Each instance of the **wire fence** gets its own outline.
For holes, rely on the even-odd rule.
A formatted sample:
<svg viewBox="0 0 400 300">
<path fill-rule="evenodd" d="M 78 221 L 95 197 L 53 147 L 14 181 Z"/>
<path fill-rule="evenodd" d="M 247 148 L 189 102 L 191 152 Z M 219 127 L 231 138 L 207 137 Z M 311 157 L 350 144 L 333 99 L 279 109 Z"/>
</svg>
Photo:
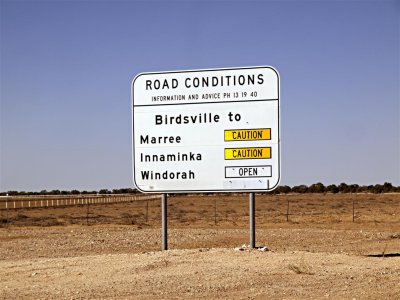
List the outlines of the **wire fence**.
<svg viewBox="0 0 400 300">
<path fill-rule="evenodd" d="M 119 224 L 145 226 L 159 226 L 161 219 L 161 206 L 160 195 L 95 195 L 97 196 L 59 197 L 44 196 L 40 197 L 11 197 L 0 199 L 0 225 L 35 225 L 42 226 L 80 224 L 92 225 L 97 224 Z M 400 227 L 400 194 L 290 194 L 286 195 L 256 195 L 256 219 L 257 227 L 273 223 L 358 223 L 369 222 L 389 224 Z M 220 195 L 181 195 L 168 197 L 168 222 L 173 226 L 197 225 L 202 226 L 246 226 L 248 222 L 248 216 L 249 208 L 248 195 Z"/>
<path fill-rule="evenodd" d="M 109 204 L 156 199 L 160 197 L 156 195 L 147 196 L 143 195 L 135 196 L 137 195 L 92 195 L 88 196 L 16 196 L 17 197 L 9 196 L 0 197 L 0 209 L 14 209 L 56 207 L 95 204 Z"/>
</svg>

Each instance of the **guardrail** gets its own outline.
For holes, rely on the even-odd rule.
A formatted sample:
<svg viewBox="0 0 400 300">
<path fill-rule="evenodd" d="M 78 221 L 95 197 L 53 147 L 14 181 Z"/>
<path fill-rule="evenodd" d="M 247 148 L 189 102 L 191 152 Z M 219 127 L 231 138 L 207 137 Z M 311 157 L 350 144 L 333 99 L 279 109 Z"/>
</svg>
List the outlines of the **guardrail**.
<svg viewBox="0 0 400 300">
<path fill-rule="evenodd" d="M 74 206 L 93 204 L 109 204 L 127 202 L 160 199 L 160 195 L 90 195 L 84 196 L 80 195 L 74 196 L 67 196 L 20 196 L 16 197 L 10 196 L 4 196 L 0 197 L 0 210 L 9 209 L 43 208 L 50 207 Z"/>
</svg>

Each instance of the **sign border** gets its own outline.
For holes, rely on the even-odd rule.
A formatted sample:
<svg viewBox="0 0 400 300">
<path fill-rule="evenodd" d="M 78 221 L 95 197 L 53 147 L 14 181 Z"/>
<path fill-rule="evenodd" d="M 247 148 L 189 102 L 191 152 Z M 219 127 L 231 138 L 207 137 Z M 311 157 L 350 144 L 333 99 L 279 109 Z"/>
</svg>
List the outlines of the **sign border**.
<svg viewBox="0 0 400 300">
<path fill-rule="evenodd" d="M 243 192 L 247 193 L 256 192 L 267 192 L 273 190 L 279 186 L 281 179 L 281 151 L 280 126 L 281 128 L 280 119 L 280 76 L 278 71 L 273 66 L 253 66 L 249 67 L 236 67 L 222 68 L 200 69 L 186 70 L 147 72 L 143 72 L 136 75 L 132 81 L 131 88 L 132 130 L 132 171 L 134 188 L 143 193 L 151 193 L 155 194 L 164 193 L 208 193 L 206 192 L 215 193 L 232 193 Z M 143 75 L 149 75 L 183 73 L 193 73 L 213 71 L 221 71 L 238 70 L 240 69 L 271 69 L 277 76 L 277 86 L 278 92 L 277 96 L 278 106 L 278 154 L 279 152 L 278 164 L 279 174 L 277 183 L 271 187 L 267 186 L 267 189 L 217 189 L 215 190 L 211 189 L 179 190 L 159 190 L 149 191 L 140 189 L 136 183 L 135 178 L 135 152 L 134 129 L 134 113 L 135 109 L 134 100 L 134 85 L 137 78 Z"/>
</svg>

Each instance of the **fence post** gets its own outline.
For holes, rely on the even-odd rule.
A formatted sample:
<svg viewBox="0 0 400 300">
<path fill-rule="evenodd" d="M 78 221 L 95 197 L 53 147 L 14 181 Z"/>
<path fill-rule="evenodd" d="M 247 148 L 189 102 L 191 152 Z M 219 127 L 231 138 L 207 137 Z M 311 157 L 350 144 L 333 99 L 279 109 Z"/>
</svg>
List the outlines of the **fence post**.
<svg viewBox="0 0 400 300">
<path fill-rule="evenodd" d="M 89 201 L 88 200 L 90 199 L 87 199 L 86 203 L 87 201 L 87 209 L 86 211 L 87 215 L 86 213 L 87 227 L 89 224 Z"/>
<path fill-rule="evenodd" d="M 214 202 L 214 225 L 217 225 L 217 201 L 215 197 Z"/>
<path fill-rule="evenodd" d="M 149 202 L 147 199 L 146 204 L 146 223 L 148 223 L 148 214 L 149 206 Z"/>
<path fill-rule="evenodd" d="M 352 220 L 354 223 L 355 219 L 355 203 L 353 198 L 352 203 Z"/>
<path fill-rule="evenodd" d="M 9 197 L 7 193 L 6 195 L 6 216 L 7 224 L 9 222 L 8 217 L 8 197 Z"/>
<path fill-rule="evenodd" d="M 289 215 L 290 201 L 288 197 L 287 199 L 287 211 L 286 218 L 288 223 L 289 221 Z"/>
</svg>

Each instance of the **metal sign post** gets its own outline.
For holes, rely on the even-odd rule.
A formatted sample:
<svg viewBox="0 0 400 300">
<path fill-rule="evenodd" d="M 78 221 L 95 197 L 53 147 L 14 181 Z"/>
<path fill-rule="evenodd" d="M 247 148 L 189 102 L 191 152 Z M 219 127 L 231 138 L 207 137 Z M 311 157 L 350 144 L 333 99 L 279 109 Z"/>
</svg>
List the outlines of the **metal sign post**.
<svg viewBox="0 0 400 300">
<path fill-rule="evenodd" d="M 165 193 L 163 193 L 161 198 L 162 202 L 162 244 L 162 250 L 168 250 L 168 245 L 167 226 L 167 194 Z"/>
<path fill-rule="evenodd" d="M 250 233 L 250 249 L 254 249 L 255 247 L 256 242 L 255 241 L 255 193 L 250 193 L 249 196 L 249 215 Z"/>
</svg>

